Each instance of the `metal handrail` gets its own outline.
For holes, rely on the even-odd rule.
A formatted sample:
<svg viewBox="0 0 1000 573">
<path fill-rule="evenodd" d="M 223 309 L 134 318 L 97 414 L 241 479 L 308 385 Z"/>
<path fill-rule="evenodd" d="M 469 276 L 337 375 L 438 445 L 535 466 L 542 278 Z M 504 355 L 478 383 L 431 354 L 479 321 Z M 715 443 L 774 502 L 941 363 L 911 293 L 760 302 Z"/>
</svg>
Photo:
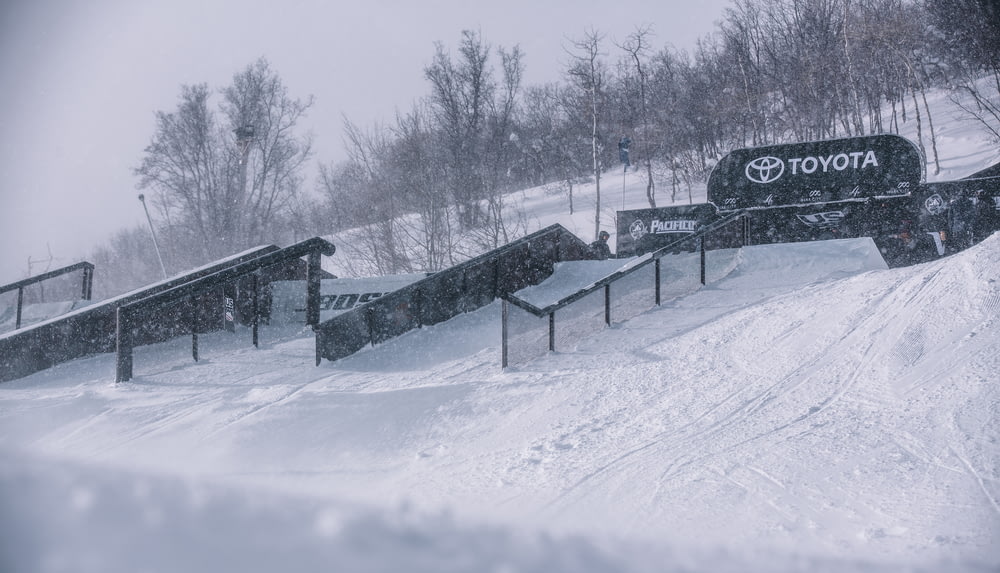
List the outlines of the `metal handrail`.
<svg viewBox="0 0 1000 573">
<path fill-rule="evenodd" d="M 84 261 L 5 285 L 0 286 L 0 294 L 14 290 L 18 290 L 16 310 L 15 329 L 20 329 L 21 325 L 24 294 L 25 287 L 78 270 L 83 271 L 81 300 L 91 300 L 94 264 Z"/>
<path fill-rule="evenodd" d="M 508 327 L 509 307 L 510 303 L 540 318 L 548 316 L 548 337 L 549 351 L 555 351 L 555 312 L 603 288 L 604 292 L 604 320 L 607 325 L 611 324 L 610 308 L 611 304 L 610 285 L 653 263 L 656 265 L 655 302 L 660 305 L 660 261 L 663 257 L 676 251 L 681 245 L 700 239 L 700 248 L 701 284 L 705 285 L 705 247 L 704 238 L 715 231 L 738 220 L 744 215 L 743 211 L 736 211 L 719 218 L 704 226 L 694 233 L 644 255 L 620 269 L 547 306 L 540 308 L 512 293 L 502 294 L 501 359 L 501 368 L 508 368 Z"/>
<path fill-rule="evenodd" d="M 542 308 L 536 306 L 522 299 L 513 293 L 506 293 L 500 297 L 524 310 L 541 317 L 559 310 L 588 295 L 627 276 L 673 252 L 680 246 L 688 242 L 702 238 L 740 218 L 744 213 L 740 211 L 728 215 L 704 226 L 694 233 L 651 252 L 645 254 L 625 268 L 620 269 L 561 299 Z"/>
<path fill-rule="evenodd" d="M 248 275 L 267 267 L 307 255 L 307 324 L 316 326 L 319 322 L 320 268 L 319 255 L 332 256 L 335 252 L 335 246 L 324 239 L 317 237 L 260 256 L 194 280 L 131 302 L 117 308 L 116 321 L 116 383 L 131 380 L 133 372 L 133 345 L 131 332 L 138 316 L 142 311 L 176 302 L 200 294 L 238 278 Z M 197 324 L 192 326 L 192 352 L 194 360 L 198 361 Z M 253 319 L 253 342 L 257 345 L 258 316 Z M 256 298 L 253 307 L 258 312 Z"/>
</svg>

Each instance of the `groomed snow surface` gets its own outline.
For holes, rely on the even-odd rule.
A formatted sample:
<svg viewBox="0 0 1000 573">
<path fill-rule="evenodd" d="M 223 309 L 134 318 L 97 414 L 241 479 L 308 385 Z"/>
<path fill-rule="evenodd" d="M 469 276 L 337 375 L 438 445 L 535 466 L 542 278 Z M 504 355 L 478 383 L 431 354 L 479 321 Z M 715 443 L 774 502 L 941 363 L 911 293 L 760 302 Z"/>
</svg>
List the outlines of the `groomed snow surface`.
<svg viewBox="0 0 1000 573">
<path fill-rule="evenodd" d="M 967 251 L 924 265 L 888 270 L 869 239 L 749 247 L 735 251 L 711 284 L 672 296 L 636 316 L 500 370 L 500 304 L 408 334 L 335 363 L 315 365 L 311 330 L 265 328 L 260 349 L 251 347 L 247 331 L 201 336 L 201 362 L 190 358 L 190 338 L 136 349 L 134 381 L 115 386 L 113 354 L 78 360 L 0 386 L 0 571 L 482 571 L 486 572 L 727 571 L 996 571 L 1000 566 L 1000 234 Z M 564 264 L 535 295 L 577 288 L 625 261 Z"/>
</svg>

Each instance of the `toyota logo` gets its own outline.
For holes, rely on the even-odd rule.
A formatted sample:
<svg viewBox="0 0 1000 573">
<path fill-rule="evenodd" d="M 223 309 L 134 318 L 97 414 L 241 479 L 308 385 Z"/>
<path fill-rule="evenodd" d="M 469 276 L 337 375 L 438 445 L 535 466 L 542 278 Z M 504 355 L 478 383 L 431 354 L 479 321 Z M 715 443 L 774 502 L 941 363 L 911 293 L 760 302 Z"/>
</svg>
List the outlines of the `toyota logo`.
<svg viewBox="0 0 1000 573">
<path fill-rule="evenodd" d="M 745 174 L 750 181 L 761 184 L 766 184 L 774 181 L 781 177 L 785 167 L 784 163 L 781 159 L 771 156 L 764 156 L 751 161 L 746 165 Z"/>
</svg>

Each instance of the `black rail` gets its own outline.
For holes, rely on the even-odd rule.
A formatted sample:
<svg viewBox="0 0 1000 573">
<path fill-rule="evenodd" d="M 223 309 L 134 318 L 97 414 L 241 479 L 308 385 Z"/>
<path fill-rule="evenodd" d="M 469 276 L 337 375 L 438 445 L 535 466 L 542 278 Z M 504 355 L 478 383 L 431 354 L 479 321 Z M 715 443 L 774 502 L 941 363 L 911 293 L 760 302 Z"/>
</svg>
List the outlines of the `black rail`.
<svg viewBox="0 0 1000 573">
<path fill-rule="evenodd" d="M 0 294 L 14 290 L 18 290 L 16 313 L 15 329 L 19 329 L 21 325 L 24 288 L 53 278 L 79 270 L 83 270 L 81 300 L 91 300 L 94 264 L 84 261 L 6 285 L 0 286 Z"/>
<path fill-rule="evenodd" d="M 306 282 L 307 286 L 307 304 L 306 323 L 314 326 L 319 323 L 320 303 L 321 255 L 332 256 L 336 250 L 334 244 L 317 237 L 260 256 L 118 307 L 116 318 L 116 382 L 125 382 L 133 377 L 133 331 L 143 319 L 162 307 L 186 300 L 192 301 L 188 322 L 192 339 L 192 353 L 194 360 L 198 361 L 198 346 L 199 320 L 197 308 L 193 303 L 195 297 L 231 283 L 235 280 L 247 276 L 251 277 L 253 343 L 257 347 L 260 310 L 258 299 L 256 273 L 264 268 L 307 256 Z"/>
<path fill-rule="evenodd" d="M 609 326 L 611 321 L 610 310 L 610 285 L 651 264 L 656 265 L 655 298 L 656 305 L 661 304 L 660 279 L 660 266 L 662 257 L 680 250 L 682 246 L 698 240 L 700 255 L 700 280 L 702 285 L 706 283 L 705 268 L 705 238 L 716 231 L 742 218 L 745 213 L 736 210 L 703 226 L 698 231 L 649 253 L 640 256 L 620 269 L 547 306 L 540 308 L 510 292 L 500 295 L 503 301 L 502 314 L 502 368 L 508 367 L 508 330 L 507 321 L 509 311 L 507 305 L 512 304 L 538 317 L 549 316 L 549 350 L 554 352 L 555 328 L 554 313 L 600 289 L 604 288 L 605 310 L 605 323 Z"/>
<path fill-rule="evenodd" d="M 413 329 L 442 322 L 460 314 L 483 307 L 502 295 L 540 282 L 552 274 L 555 262 L 590 259 L 592 255 L 588 245 L 557 223 L 431 276 L 333 317 L 316 327 L 316 365 L 324 358 L 332 361 L 346 357 L 368 345 L 375 345 Z"/>
</svg>

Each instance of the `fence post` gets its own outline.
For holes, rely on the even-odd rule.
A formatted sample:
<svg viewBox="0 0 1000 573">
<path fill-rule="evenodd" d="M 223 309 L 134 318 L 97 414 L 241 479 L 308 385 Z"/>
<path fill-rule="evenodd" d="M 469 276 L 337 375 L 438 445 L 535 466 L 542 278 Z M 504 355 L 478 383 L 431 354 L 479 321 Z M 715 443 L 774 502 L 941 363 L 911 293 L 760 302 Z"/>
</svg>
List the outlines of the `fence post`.
<svg viewBox="0 0 1000 573">
<path fill-rule="evenodd" d="M 705 238 L 703 235 L 700 239 L 700 280 L 702 285 L 706 285 L 706 259 Z"/>
<path fill-rule="evenodd" d="M 508 326 L 509 304 L 507 300 L 502 300 L 501 308 L 502 310 L 501 315 L 501 344 L 501 365 L 502 369 L 506 369 L 508 365 Z"/>
</svg>

